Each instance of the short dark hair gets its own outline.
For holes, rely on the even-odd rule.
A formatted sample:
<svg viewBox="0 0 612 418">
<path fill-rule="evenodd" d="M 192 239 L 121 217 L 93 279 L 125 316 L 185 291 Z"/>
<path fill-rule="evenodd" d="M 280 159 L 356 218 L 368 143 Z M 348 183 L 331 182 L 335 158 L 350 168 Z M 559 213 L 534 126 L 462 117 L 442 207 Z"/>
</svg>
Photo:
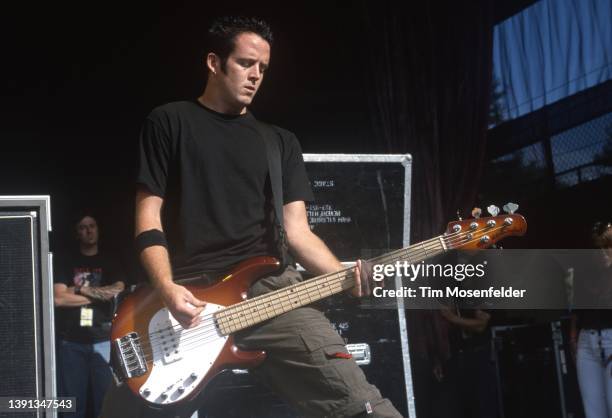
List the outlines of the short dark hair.
<svg viewBox="0 0 612 418">
<path fill-rule="evenodd" d="M 78 229 L 78 226 L 83 219 L 87 217 L 89 217 L 95 220 L 97 225 L 98 221 L 97 215 L 95 215 L 92 211 L 88 210 L 85 210 L 74 214 L 72 224 L 75 229 Z"/>
<path fill-rule="evenodd" d="M 273 36 L 270 27 L 264 20 L 254 17 L 232 16 L 226 16 L 215 19 L 212 23 L 208 31 L 208 50 L 214 53 L 221 58 L 221 68 L 225 72 L 225 65 L 228 57 L 234 49 L 236 36 L 242 33 L 249 32 L 254 33 L 264 39 L 271 47 L 273 42 Z"/>
</svg>

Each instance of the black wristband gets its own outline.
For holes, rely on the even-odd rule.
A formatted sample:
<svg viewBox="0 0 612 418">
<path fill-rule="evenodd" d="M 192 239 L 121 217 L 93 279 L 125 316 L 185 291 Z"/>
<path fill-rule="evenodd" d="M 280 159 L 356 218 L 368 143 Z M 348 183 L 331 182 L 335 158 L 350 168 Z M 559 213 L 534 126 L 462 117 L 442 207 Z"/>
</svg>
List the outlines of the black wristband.
<svg viewBox="0 0 612 418">
<path fill-rule="evenodd" d="M 153 246 L 162 246 L 168 248 L 166 238 L 164 232 L 157 229 L 153 229 L 140 233 L 135 239 L 135 244 L 138 255 L 146 248 Z"/>
</svg>

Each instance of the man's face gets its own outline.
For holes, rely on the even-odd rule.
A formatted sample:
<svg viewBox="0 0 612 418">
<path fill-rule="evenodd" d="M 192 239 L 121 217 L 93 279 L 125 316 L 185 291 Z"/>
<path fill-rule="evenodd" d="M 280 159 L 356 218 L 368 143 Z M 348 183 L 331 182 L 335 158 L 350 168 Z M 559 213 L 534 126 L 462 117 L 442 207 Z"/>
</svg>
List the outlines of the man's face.
<svg viewBox="0 0 612 418">
<path fill-rule="evenodd" d="M 242 110 L 251 103 L 263 79 L 264 73 L 270 62 L 270 45 L 260 36 L 250 32 L 238 34 L 234 41 L 235 47 L 228 57 L 225 66 L 225 71 L 222 71 L 219 60 L 217 63 L 214 78 L 219 82 L 220 92 L 223 96 L 222 100 L 232 107 Z"/>
<path fill-rule="evenodd" d="M 84 245 L 94 245 L 98 243 L 98 228 L 96 220 L 89 216 L 85 216 L 77 225 L 77 237 L 80 243 Z"/>
</svg>

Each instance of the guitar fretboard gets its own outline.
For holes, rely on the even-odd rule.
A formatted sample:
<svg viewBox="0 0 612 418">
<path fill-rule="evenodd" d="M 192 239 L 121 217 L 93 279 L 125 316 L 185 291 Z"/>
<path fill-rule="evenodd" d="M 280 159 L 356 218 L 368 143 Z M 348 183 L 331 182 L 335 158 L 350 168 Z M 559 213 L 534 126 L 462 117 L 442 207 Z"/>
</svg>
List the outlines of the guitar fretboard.
<svg viewBox="0 0 612 418">
<path fill-rule="evenodd" d="M 354 268 L 348 268 L 334 273 L 325 274 L 291 286 L 236 304 L 219 311 L 215 315 L 215 319 L 218 329 L 224 336 L 254 325 L 295 309 L 312 303 L 354 287 Z M 391 264 L 397 261 L 407 261 L 411 263 L 416 263 L 444 252 L 446 248 L 443 237 L 441 236 L 368 260 L 372 264 Z"/>
</svg>

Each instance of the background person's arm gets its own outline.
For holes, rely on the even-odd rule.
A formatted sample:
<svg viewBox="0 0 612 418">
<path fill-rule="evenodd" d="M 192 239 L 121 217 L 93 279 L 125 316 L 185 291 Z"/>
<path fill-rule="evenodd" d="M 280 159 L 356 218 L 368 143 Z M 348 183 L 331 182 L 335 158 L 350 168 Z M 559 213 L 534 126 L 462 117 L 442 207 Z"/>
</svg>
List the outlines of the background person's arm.
<svg viewBox="0 0 612 418">
<path fill-rule="evenodd" d="M 93 301 L 88 297 L 84 295 L 75 294 L 75 287 L 73 286 L 68 287 L 65 283 L 55 283 L 53 287 L 54 301 L 55 307 L 77 307 L 87 305 Z"/>
<path fill-rule="evenodd" d="M 110 301 L 117 295 L 125 289 L 125 285 L 122 281 L 118 281 L 110 285 L 104 286 L 82 286 L 80 289 L 80 294 L 89 298 L 101 301 Z"/>
</svg>

